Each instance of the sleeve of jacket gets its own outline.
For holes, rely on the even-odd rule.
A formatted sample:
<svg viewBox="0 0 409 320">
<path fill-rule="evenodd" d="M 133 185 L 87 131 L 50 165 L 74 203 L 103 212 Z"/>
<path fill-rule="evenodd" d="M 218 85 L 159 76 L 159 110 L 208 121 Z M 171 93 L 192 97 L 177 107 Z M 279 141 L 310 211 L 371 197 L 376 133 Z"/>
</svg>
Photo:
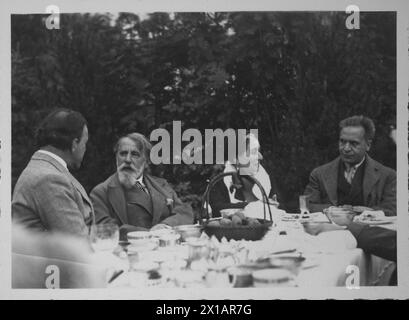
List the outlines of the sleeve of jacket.
<svg viewBox="0 0 409 320">
<path fill-rule="evenodd" d="M 375 255 L 388 260 L 396 262 L 397 258 L 396 235 L 396 231 L 380 227 L 373 226 L 373 227 L 357 223 L 351 223 L 348 227 L 349 231 L 353 234 L 357 241 L 357 246 L 363 250 L 367 253 Z"/>
<path fill-rule="evenodd" d="M 382 194 L 382 197 L 380 202 L 378 206 L 372 208 L 376 210 L 380 210 L 384 211 L 385 215 L 388 216 L 396 216 L 396 192 L 397 194 L 396 185 L 396 172 L 392 170 L 390 170 L 390 171 L 386 179 L 386 180 Z"/>
<path fill-rule="evenodd" d="M 323 209 L 327 208 L 333 204 L 329 203 L 325 203 L 322 198 L 321 195 L 321 191 L 319 173 L 319 171 L 316 167 L 311 173 L 309 178 L 309 182 L 303 194 L 308 196 L 309 208 L 310 212 L 322 212 Z"/>
<path fill-rule="evenodd" d="M 119 223 L 113 216 L 112 211 L 109 204 L 107 194 L 107 187 L 103 184 L 98 185 L 91 191 L 90 196 L 91 201 L 93 204 L 95 215 L 95 220 L 96 224 L 107 223 Z"/>
<path fill-rule="evenodd" d="M 50 231 L 57 232 L 66 233 L 83 237 L 88 237 L 89 233 L 89 229 L 86 225 L 83 214 L 79 209 L 75 195 L 76 189 L 67 178 L 61 175 L 49 175 L 43 179 L 40 179 L 33 187 L 34 196 L 40 217 Z"/>
<path fill-rule="evenodd" d="M 192 207 L 188 204 L 183 203 L 178 197 L 176 193 L 166 182 L 166 187 L 171 190 L 171 192 L 173 203 L 168 205 L 172 207 L 171 210 L 171 215 L 160 222 L 166 224 L 170 226 L 174 226 L 188 224 L 194 224 L 194 215 Z"/>
</svg>

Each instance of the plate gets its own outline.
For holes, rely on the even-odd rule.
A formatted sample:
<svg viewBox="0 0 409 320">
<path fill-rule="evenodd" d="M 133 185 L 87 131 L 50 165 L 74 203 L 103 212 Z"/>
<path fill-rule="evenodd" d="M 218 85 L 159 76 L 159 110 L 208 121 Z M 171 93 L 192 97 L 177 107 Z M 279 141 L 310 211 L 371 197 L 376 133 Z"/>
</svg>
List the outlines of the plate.
<svg viewBox="0 0 409 320">
<path fill-rule="evenodd" d="M 381 219 L 372 219 L 374 220 L 366 219 L 356 219 L 353 221 L 368 225 L 378 225 L 391 224 L 395 222 L 396 221 L 396 217 L 384 217 Z"/>
<path fill-rule="evenodd" d="M 302 215 L 299 213 L 285 213 L 281 218 L 282 221 L 307 221 L 311 220 L 312 216 L 311 214 L 306 214 Z"/>
<path fill-rule="evenodd" d="M 370 225 L 380 225 L 391 224 L 395 221 L 393 220 L 361 220 L 358 222 L 363 224 Z"/>
<path fill-rule="evenodd" d="M 304 256 L 306 258 L 301 267 L 303 269 L 308 269 L 316 267 L 320 265 L 321 264 L 322 256 L 314 254 L 312 255 L 308 255 L 308 254 Z"/>
</svg>

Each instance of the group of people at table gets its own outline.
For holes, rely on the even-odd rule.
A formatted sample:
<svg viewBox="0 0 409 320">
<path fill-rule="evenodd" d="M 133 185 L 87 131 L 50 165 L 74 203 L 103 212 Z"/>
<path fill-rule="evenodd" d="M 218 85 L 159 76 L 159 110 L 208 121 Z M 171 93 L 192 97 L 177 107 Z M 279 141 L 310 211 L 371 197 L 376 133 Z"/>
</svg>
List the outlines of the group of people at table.
<svg viewBox="0 0 409 320">
<path fill-rule="evenodd" d="M 80 168 L 86 149 L 88 138 L 87 120 L 78 112 L 67 109 L 58 109 L 49 114 L 38 127 L 36 134 L 37 149 L 15 185 L 12 201 L 12 217 L 14 225 L 33 234 L 64 234 L 83 239 L 89 238 L 91 225 L 113 223 L 119 225 L 120 239 L 124 240 L 130 231 L 153 230 L 196 223 L 191 205 L 182 202 L 166 180 L 149 174 L 151 144 L 148 139 L 140 133 L 131 133 L 118 139 L 114 147 L 116 162 L 116 171 L 103 182 L 94 187 L 90 195 L 70 172 Z M 304 193 L 309 198 L 309 211 L 314 212 L 325 212 L 332 223 L 304 224 L 305 231 L 314 235 L 324 232 L 348 229 L 356 239 L 358 246 L 367 252 L 396 262 L 396 231 L 357 222 L 355 217 L 362 216 L 380 217 L 396 215 L 396 172 L 371 158 L 368 154 L 375 134 L 375 127 L 372 120 L 364 116 L 352 116 L 341 121 L 339 125 L 339 157 L 328 163 L 318 167 L 312 171 Z M 226 177 L 216 185 L 210 194 L 210 205 L 213 217 L 220 216 L 220 211 L 227 208 L 243 208 L 252 202 L 262 200 L 261 196 L 249 175 L 259 180 L 267 194 L 273 194 L 270 177 L 260 163 L 261 157 L 259 142 L 255 136 L 248 135 L 248 151 L 250 163 L 243 172 L 240 167 L 240 154 L 235 163 L 226 162 L 224 172 L 238 172 L 238 174 Z"/>
</svg>

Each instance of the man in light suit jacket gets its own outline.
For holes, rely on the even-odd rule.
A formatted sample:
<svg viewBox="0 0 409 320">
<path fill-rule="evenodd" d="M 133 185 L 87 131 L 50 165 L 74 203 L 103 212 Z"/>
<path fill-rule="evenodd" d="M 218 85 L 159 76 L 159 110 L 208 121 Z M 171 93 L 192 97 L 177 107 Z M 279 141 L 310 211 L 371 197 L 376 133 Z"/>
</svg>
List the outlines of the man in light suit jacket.
<svg viewBox="0 0 409 320">
<path fill-rule="evenodd" d="M 119 139 L 114 149 L 116 157 L 117 172 L 92 190 L 90 196 L 94 206 L 97 223 L 104 223 L 116 221 L 119 225 L 121 238 L 125 240 L 127 232 L 142 230 L 152 230 L 186 224 L 192 224 L 194 219 L 192 208 L 180 200 L 175 192 L 165 180 L 151 175 L 147 173 L 150 156 L 151 144 L 144 136 L 138 133 L 133 133 Z"/>
<path fill-rule="evenodd" d="M 340 121 L 340 129 L 339 148 L 340 156 L 334 160 L 313 170 L 304 194 L 309 196 L 309 203 L 310 211 L 319 211 L 332 206 L 350 206 L 361 207 L 360 211 L 378 210 L 389 216 L 396 215 L 396 172 L 369 157 L 368 153 L 375 133 L 375 127 L 372 120 L 363 116 L 354 116 Z"/>
<path fill-rule="evenodd" d="M 66 109 L 60 109 L 53 112 L 44 119 L 36 133 L 37 143 L 40 149 L 35 152 L 27 166 L 20 176 L 15 186 L 12 202 L 12 212 L 13 222 L 21 227 L 30 229 L 32 231 L 63 233 L 88 239 L 90 228 L 95 219 L 92 204 L 83 187 L 69 172 L 69 168 L 76 169 L 80 167 L 86 148 L 88 137 L 88 132 L 86 120 L 80 113 Z"/>
</svg>

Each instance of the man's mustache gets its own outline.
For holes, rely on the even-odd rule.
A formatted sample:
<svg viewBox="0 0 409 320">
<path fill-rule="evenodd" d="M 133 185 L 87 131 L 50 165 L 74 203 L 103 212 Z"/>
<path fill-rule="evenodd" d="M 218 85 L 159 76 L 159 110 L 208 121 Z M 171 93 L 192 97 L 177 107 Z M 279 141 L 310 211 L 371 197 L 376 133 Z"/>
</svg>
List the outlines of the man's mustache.
<svg viewBox="0 0 409 320">
<path fill-rule="evenodd" d="M 118 171 L 122 171 L 120 172 L 126 171 L 130 171 L 137 172 L 137 169 L 131 164 L 129 165 L 124 163 L 122 164 L 118 167 Z"/>
</svg>

